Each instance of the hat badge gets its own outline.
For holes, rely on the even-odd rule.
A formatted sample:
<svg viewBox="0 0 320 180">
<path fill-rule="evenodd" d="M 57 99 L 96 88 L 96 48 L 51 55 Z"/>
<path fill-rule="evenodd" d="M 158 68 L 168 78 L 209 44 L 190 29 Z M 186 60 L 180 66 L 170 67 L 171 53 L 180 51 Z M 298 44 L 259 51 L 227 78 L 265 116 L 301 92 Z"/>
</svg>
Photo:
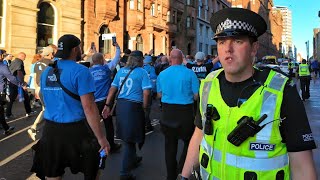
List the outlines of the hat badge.
<svg viewBox="0 0 320 180">
<path fill-rule="evenodd" d="M 232 21 L 231 20 L 227 18 L 223 23 L 223 25 L 221 25 L 225 28 L 223 29 L 231 29 L 232 27 Z"/>
<path fill-rule="evenodd" d="M 63 50 L 63 42 L 60 42 L 58 45 L 58 50 Z"/>
</svg>

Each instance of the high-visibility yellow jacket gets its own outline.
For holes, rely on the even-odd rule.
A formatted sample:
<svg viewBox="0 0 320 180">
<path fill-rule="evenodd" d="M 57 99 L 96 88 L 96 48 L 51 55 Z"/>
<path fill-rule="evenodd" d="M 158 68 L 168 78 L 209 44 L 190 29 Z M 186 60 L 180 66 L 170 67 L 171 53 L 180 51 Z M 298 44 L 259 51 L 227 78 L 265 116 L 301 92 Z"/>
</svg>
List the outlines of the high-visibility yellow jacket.
<svg viewBox="0 0 320 180">
<path fill-rule="evenodd" d="M 265 83 L 256 90 L 248 100 L 239 107 L 229 107 L 224 101 L 221 95 L 219 81 L 217 75 L 223 71 L 222 69 L 213 72 L 208 75 L 206 79 L 202 80 L 200 88 L 200 111 L 202 116 L 203 132 L 203 137 L 200 148 L 199 161 L 201 165 L 200 169 L 202 180 L 242 180 L 240 179 L 275 180 L 290 179 L 289 163 L 286 145 L 282 143 L 282 139 L 279 128 L 280 122 L 280 112 L 283 96 L 283 90 L 288 78 L 281 74 L 271 70 Z M 237 122 L 244 116 L 252 117 L 256 122 L 263 114 L 267 114 L 267 118 L 259 125 L 268 124 L 253 137 L 250 137 L 238 147 L 230 143 L 227 139 L 228 134 L 237 126 Z M 213 135 L 207 135 L 204 133 L 206 108 L 207 104 L 212 104 L 217 110 L 220 116 L 220 120 L 212 120 L 213 128 Z"/>
<path fill-rule="evenodd" d="M 310 76 L 309 66 L 306 64 L 300 64 L 299 67 L 299 74 L 300 78 L 302 76 Z"/>
</svg>

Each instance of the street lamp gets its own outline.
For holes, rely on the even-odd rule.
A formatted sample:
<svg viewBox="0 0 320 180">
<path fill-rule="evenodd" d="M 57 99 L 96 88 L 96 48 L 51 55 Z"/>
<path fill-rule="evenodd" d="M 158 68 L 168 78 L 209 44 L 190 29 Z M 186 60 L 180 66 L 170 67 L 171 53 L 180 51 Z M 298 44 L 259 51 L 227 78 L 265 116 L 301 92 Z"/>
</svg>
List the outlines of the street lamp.
<svg viewBox="0 0 320 180">
<path fill-rule="evenodd" d="M 305 42 L 306 46 L 307 54 L 307 61 L 309 61 L 309 40 Z"/>
</svg>

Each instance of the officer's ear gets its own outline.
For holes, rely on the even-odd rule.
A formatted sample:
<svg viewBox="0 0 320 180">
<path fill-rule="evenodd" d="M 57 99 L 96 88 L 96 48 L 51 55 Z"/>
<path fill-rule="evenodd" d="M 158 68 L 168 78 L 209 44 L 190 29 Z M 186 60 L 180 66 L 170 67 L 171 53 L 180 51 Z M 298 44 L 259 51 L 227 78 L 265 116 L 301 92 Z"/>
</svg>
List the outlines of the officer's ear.
<svg viewBox="0 0 320 180">
<path fill-rule="evenodd" d="M 254 57 L 255 57 L 259 48 L 259 44 L 258 41 L 256 41 L 252 43 L 251 52 L 251 56 Z"/>
</svg>

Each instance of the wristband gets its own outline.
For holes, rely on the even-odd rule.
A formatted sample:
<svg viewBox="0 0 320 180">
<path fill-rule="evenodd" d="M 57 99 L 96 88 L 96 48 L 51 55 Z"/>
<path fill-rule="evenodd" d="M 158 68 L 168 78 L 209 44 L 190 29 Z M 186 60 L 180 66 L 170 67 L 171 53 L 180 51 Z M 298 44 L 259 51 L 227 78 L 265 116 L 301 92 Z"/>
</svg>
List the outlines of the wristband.
<svg viewBox="0 0 320 180">
<path fill-rule="evenodd" d="M 110 107 L 111 107 L 111 104 L 106 103 L 105 106 Z"/>
</svg>

